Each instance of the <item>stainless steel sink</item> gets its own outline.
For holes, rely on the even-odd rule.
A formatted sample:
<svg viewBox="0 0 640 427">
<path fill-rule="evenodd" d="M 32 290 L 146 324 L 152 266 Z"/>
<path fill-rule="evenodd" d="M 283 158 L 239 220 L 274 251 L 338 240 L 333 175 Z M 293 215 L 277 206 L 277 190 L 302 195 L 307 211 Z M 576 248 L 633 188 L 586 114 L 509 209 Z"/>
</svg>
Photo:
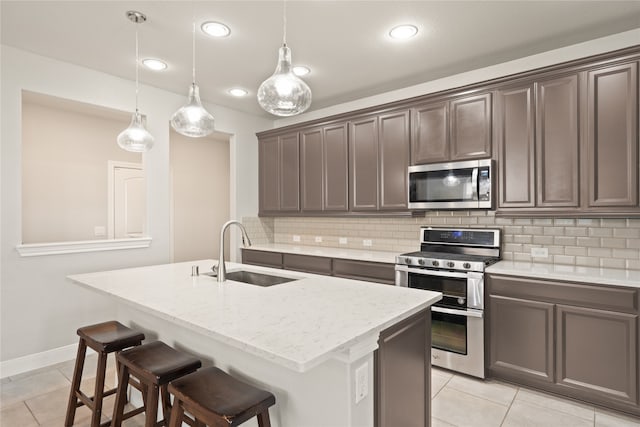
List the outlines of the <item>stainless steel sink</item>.
<svg viewBox="0 0 640 427">
<path fill-rule="evenodd" d="M 241 282 L 253 285 L 266 287 L 276 285 L 293 281 L 298 279 L 276 276 L 241 270 L 226 273 L 226 280 L 229 280 Z"/>
</svg>

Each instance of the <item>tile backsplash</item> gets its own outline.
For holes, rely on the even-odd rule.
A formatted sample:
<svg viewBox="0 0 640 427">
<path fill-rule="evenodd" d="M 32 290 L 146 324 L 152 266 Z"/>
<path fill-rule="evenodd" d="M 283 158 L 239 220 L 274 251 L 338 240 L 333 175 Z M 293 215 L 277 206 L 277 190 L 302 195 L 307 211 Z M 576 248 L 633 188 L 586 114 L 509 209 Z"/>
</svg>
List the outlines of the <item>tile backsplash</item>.
<svg viewBox="0 0 640 427">
<path fill-rule="evenodd" d="M 293 217 L 276 217 L 270 218 L 244 217 L 243 221 L 251 238 L 256 244 L 273 243 L 385 251 L 401 253 L 419 250 L 419 227 L 425 225 L 499 228 L 503 230 L 502 239 L 503 259 L 510 260 L 597 267 L 640 269 L 640 219 L 622 218 L 618 219 L 518 218 L 495 217 L 492 211 L 439 211 L 427 213 L 425 217 L 413 218 L 397 218 Z M 531 257 L 531 248 L 548 248 L 548 257 Z M 318 243 L 316 237 L 321 237 L 322 241 Z M 299 237 L 299 241 L 294 241 L 294 236 Z"/>
</svg>

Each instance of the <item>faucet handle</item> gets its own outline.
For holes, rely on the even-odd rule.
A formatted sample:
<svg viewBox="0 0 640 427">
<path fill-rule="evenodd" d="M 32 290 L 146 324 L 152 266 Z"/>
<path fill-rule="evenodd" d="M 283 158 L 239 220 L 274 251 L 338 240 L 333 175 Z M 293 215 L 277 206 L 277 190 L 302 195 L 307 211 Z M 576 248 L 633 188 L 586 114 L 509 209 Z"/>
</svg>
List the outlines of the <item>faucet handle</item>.
<svg viewBox="0 0 640 427">
<path fill-rule="evenodd" d="M 219 265 L 213 265 L 211 269 L 215 277 L 216 276 L 217 276 L 219 268 Z"/>
</svg>

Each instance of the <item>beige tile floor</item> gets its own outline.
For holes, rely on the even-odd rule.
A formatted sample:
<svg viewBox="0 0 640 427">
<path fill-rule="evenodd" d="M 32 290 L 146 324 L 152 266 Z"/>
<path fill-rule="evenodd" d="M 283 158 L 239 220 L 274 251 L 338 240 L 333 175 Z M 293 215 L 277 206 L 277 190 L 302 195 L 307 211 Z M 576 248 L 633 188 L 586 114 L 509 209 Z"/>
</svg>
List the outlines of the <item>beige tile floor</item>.
<svg viewBox="0 0 640 427">
<path fill-rule="evenodd" d="M 434 368 L 432 375 L 432 427 L 497 427 L 501 426 L 508 427 L 640 427 L 640 419 L 625 416 L 508 384 L 495 381 L 482 381 Z M 71 378 L 73 373 L 73 360 L 46 368 L 3 379 L 0 386 L 0 427 L 63 426 Z M 87 358 L 82 389 L 87 394 L 93 394 L 96 360 L 95 355 Z M 83 406 L 77 410 L 75 426 L 89 426 L 91 413 Z M 115 379 L 115 370 L 112 357 L 109 357 L 106 388 L 113 386 Z M 110 396 L 105 400 L 103 421 L 110 418 L 115 396 Z M 142 427 L 145 421 L 142 414 L 122 423 L 128 427 Z"/>
</svg>

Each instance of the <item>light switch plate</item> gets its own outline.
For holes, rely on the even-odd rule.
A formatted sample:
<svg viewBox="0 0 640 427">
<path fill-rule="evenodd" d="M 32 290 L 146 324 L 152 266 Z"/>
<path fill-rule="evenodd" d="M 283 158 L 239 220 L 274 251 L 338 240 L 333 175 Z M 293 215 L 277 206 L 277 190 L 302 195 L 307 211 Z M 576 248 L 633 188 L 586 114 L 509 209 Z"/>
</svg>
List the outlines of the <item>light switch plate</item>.
<svg viewBox="0 0 640 427">
<path fill-rule="evenodd" d="M 301 240 L 299 235 L 293 235 L 293 242 L 300 242 L 300 240 Z"/>
<path fill-rule="evenodd" d="M 348 244 L 348 239 L 345 237 L 339 237 L 339 244 L 344 245 Z"/>
<path fill-rule="evenodd" d="M 355 372 L 355 393 L 356 391 L 355 400 L 356 405 L 368 395 L 369 384 L 368 373 L 368 363 L 364 363 L 364 364 L 357 368 Z"/>
<path fill-rule="evenodd" d="M 323 241 L 322 236 L 315 236 L 315 242 L 317 243 L 321 243 Z"/>
<path fill-rule="evenodd" d="M 370 239 L 363 239 L 362 242 L 363 246 L 370 247 L 372 246 L 372 240 Z"/>
</svg>

